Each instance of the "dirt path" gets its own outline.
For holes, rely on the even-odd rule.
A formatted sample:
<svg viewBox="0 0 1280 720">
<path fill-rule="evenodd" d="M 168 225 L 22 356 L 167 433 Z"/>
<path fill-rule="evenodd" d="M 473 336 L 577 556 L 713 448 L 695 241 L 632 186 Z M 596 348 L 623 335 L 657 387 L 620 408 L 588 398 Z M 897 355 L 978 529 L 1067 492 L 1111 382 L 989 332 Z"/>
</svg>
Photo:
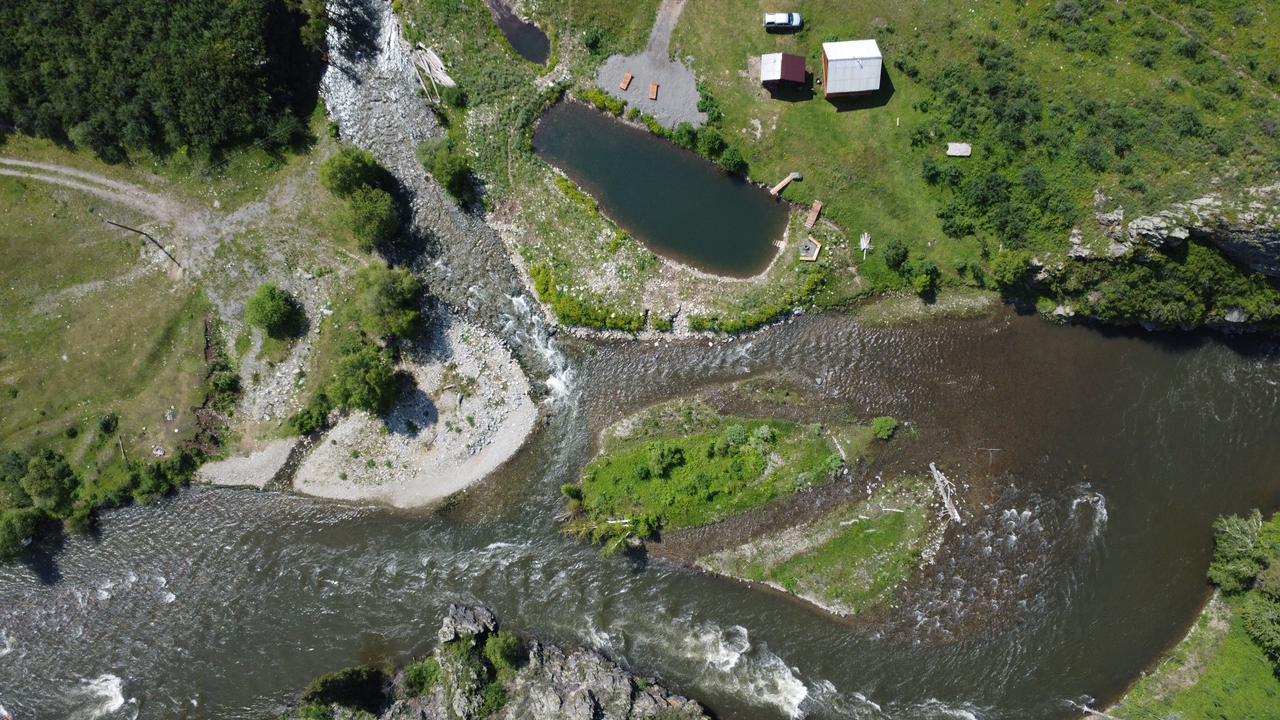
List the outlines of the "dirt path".
<svg viewBox="0 0 1280 720">
<path fill-rule="evenodd" d="M 663 0 L 658 10 L 646 49 L 646 53 L 655 54 L 664 58 L 669 55 L 670 42 L 675 28 L 688 0 Z"/>
<path fill-rule="evenodd" d="M 60 186 L 86 193 L 115 204 L 130 208 L 158 221 L 172 225 L 177 237 L 163 237 L 159 241 L 167 245 L 170 241 L 181 238 L 182 266 L 199 268 L 210 258 L 222 233 L 218 231 L 219 220 L 209 211 L 198 210 L 172 198 L 151 192 L 139 186 L 67 166 L 0 157 L 0 175 L 32 180 Z"/>
</svg>

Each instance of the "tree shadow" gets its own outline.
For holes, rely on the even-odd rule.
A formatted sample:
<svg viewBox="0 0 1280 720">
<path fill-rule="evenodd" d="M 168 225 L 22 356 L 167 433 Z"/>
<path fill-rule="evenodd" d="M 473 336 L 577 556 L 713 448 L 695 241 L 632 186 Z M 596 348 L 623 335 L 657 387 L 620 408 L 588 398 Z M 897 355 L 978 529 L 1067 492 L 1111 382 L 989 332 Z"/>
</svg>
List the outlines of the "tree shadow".
<svg viewBox="0 0 1280 720">
<path fill-rule="evenodd" d="M 398 377 L 399 385 L 396 404 L 383 420 L 391 434 L 413 438 L 418 437 L 422 431 L 435 425 L 439 420 L 439 412 L 435 403 L 417 384 L 411 376 L 403 374 Z"/>
<path fill-rule="evenodd" d="M 837 112 L 845 112 L 882 107 L 887 104 L 895 92 L 895 88 L 886 67 L 882 63 L 880 86 L 877 91 L 861 95 L 825 98 L 835 107 Z"/>
<path fill-rule="evenodd" d="M 806 77 L 803 84 L 787 83 L 779 83 L 765 87 L 772 99 L 784 102 L 805 102 L 813 99 L 816 95 L 813 85 L 814 75 L 810 72 L 806 72 Z"/>
<path fill-rule="evenodd" d="M 329 49 L 353 60 L 364 60 L 376 54 L 378 50 L 377 42 L 381 32 L 381 14 L 367 1 L 350 3 L 341 11 L 330 14 L 330 23 L 339 30 L 340 43 Z"/>
<path fill-rule="evenodd" d="M 32 572 L 42 585 L 53 585 L 61 581 L 63 577 L 56 559 L 65 547 L 66 539 L 61 527 L 56 523 L 50 523 L 49 527 L 42 527 L 26 550 L 22 561 Z"/>
</svg>

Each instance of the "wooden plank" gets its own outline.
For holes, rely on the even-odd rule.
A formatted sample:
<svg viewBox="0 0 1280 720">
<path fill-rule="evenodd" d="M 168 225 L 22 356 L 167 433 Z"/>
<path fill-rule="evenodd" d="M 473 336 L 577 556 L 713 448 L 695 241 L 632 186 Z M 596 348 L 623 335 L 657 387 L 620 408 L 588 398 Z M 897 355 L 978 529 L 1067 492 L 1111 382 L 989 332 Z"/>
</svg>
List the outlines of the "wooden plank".
<svg viewBox="0 0 1280 720">
<path fill-rule="evenodd" d="M 812 206 L 809 214 L 805 222 L 805 227 L 808 229 L 812 229 L 816 223 L 820 215 L 823 205 L 821 201 L 815 200 Z"/>
<path fill-rule="evenodd" d="M 657 100 L 659 88 L 659 84 L 656 82 L 652 82 L 650 87 L 649 98 L 651 100 Z"/>
<path fill-rule="evenodd" d="M 777 196 L 794 180 L 800 177 L 799 173 L 791 172 L 783 180 L 772 188 L 769 190 L 771 196 Z"/>
<path fill-rule="evenodd" d="M 627 72 L 624 77 L 619 86 L 622 91 L 628 90 L 631 83 L 633 79 L 633 74 Z"/>
</svg>

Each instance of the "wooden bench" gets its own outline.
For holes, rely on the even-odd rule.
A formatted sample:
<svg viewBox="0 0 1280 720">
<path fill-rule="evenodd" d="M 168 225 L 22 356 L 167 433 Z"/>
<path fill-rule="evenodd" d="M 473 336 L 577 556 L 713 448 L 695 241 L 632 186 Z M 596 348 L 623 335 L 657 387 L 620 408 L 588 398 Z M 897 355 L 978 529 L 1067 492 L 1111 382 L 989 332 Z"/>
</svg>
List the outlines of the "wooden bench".
<svg viewBox="0 0 1280 720">
<path fill-rule="evenodd" d="M 650 87 L 649 96 L 649 100 L 657 100 L 659 88 L 659 84 L 656 82 L 652 82 Z"/>
<path fill-rule="evenodd" d="M 626 73 L 623 79 L 620 84 L 620 90 L 624 91 L 628 90 L 631 83 L 633 79 L 633 75 L 630 73 Z"/>
<path fill-rule="evenodd" d="M 820 215 L 823 205 L 821 201 L 815 200 L 812 206 L 809 214 L 805 222 L 805 227 L 808 229 L 812 229 L 816 223 Z"/>
</svg>

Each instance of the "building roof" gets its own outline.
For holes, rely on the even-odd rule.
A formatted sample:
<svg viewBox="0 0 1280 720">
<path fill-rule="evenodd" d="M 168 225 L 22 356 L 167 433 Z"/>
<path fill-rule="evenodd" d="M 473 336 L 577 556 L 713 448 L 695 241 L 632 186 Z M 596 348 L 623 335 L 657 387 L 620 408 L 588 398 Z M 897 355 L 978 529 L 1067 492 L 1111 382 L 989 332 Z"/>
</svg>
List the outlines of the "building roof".
<svg viewBox="0 0 1280 720">
<path fill-rule="evenodd" d="M 805 60 L 802 56 L 780 53 L 772 53 L 761 56 L 761 82 L 771 82 L 782 81 L 798 83 L 804 83 L 806 79 L 806 69 Z"/>
<path fill-rule="evenodd" d="M 835 42 L 829 42 L 823 43 L 823 51 L 829 61 L 861 59 L 882 59 L 882 55 L 878 47 L 876 40 L 872 39 Z"/>
<path fill-rule="evenodd" d="M 882 66 L 882 56 L 875 39 L 823 43 L 823 50 L 826 61 L 825 93 L 829 95 L 845 93 L 872 92 L 879 89 Z"/>
</svg>

